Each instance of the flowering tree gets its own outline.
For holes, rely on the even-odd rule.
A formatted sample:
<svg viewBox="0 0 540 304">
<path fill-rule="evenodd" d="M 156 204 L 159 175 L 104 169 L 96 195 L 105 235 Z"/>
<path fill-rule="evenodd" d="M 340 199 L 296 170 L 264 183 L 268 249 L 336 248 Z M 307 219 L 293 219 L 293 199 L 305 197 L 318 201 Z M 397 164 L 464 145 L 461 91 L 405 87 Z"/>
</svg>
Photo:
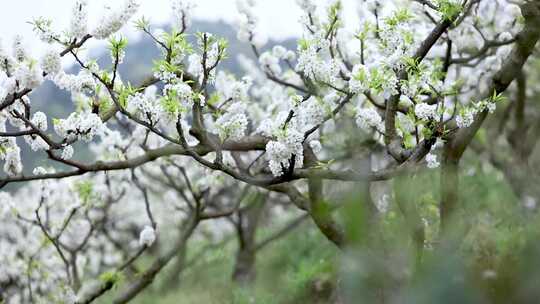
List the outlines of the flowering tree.
<svg viewBox="0 0 540 304">
<path fill-rule="evenodd" d="M 411 188 L 417 173 L 425 168 L 441 170 L 440 233 L 446 234 L 459 207 L 459 163 L 464 153 L 490 113 L 506 101 L 503 94 L 517 77 L 519 92 L 525 92 L 523 68 L 540 37 L 540 1 L 481 0 L 361 1 L 359 10 L 360 22 L 354 25 L 345 22 L 339 0 L 322 7 L 309 0 L 301 0 L 303 33 L 296 51 L 279 46 L 264 48 L 251 1 L 239 1 L 238 39 L 249 43 L 258 61 L 240 58 L 246 75 L 240 78 L 218 68 L 227 55 L 227 41 L 208 33 L 196 33 L 196 43 L 189 44 L 186 33 L 193 5 L 184 1 L 172 1 L 172 30 L 154 30 L 146 17 L 135 21 L 134 26 L 154 41 L 161 53 L 143 84 L 124 83 L 118 69 L 124 58 L 127 40 L 116 33 L 133 18 L 139 5 L 136 0 L 128 0 L 107 12 L 95 27 L 88 26 L 88 0 L 75 0 L 69 28 L 60 32 L 49 18 L 37 18 L 32 22 L 37 36 L 51 47 L 38 59 L 31 56 L 20 37 L 15 37 L 11 50 L 0 48 L 0 148 L 5 175 L 0 178 L 0 184 L 25 183 L 17 191 L 1 193 L 0 259 L 7 262 L 0 270 L 0 297 L 8 303 L 46 302 L 91 303 L 116 285 L 121 277 L 128 277 L 114 303 L 126 303 L 150 285 L 163 267 L 176 257 L 180 269 L 187 242 L 192 237 L 204 237 L 209 225 L 218 225 L 223 217 L 235 223 L 241 246 L 236 276 L 250 278 L 255 251 L 309 216 L 327 239 L 342 249 L 352 244 L 348 231 L 333 214 L 344 191 L 356 193 L 365 206 L 368 222 L 376 221 L 383 209 L 370 192 L 370 183 L 394 179 L 394 198 L 409 227 L 411 239 L 421 253 L 426 243 L 424 228 Z M 62 119 L 32 109 L 31 93 L 47 80 L 70 93 L 77 110 Z M 271 215 L 275 206 L 292 204 L 303 212 L 269 240 L 256 244 L 253 230 L 265 208 Z M 92 39 L 108 41 L 112 64 L 102 68 L 85 52 L 84 45 Z M 48 165 L 24 170 L 20 145 L 26 145 L 50 159 Z M 135 262 L 152 248 L 159 256 L 145 269 L 139 269 Z M 516 107 L 515 133 L 524 133 L 522 98 Z M 63 58 L 71 57 L 81 69 L 76 75 L 63 71 Z M 90 148 L 95 159 L 83 160 L 75 152 Z M 530 156 L 533 147 L 516 145 L 522 157 Z M 476 149 L 498 152 L 487 145 Z M 167 244 L 160 244 L 159 239 L 174 240 Z M 540 198 L 533 190 L 527 197 Z"/>
</svg>

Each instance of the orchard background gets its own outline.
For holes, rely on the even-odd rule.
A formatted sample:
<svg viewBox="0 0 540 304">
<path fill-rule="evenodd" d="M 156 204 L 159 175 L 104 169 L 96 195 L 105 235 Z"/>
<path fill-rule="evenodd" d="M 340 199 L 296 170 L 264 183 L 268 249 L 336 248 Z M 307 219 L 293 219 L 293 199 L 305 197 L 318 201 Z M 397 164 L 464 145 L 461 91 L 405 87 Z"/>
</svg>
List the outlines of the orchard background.
<svg viewBox="0 0 540 304">
<path fill-rule="evenodd" d="M 33 35 L 3 37 L 0 47 L 0 214 L 0 303 L 531 303 L 536 303 L 540 293 L 540 225 L 537 205 L 540 199 L 540 156 L 537 145 L 540 134 L 539 76 L 540 0 L 369 0 L 353 2 L 304 0 L 276 3 L 278 11 L 296 5 L 301 13 L 299 20 L 288 20 L 290 12 L 274 19 L 278 29 L 292 22 L 299 27 L 292 39 L 275 38 L 261 20 L 261 3 L 252 0 L 224 1 L 215 6 L 183 0 L 172 0 L 158 17 L 148 13 L 149 0 L 116 0 L 101 10 L 94 1 L 72 0 L 68 16 L 26 16 Z M 224 4 L 227 22 L 192 18 L 197 10 L 216 15 Z M 22 13 L 16 4 L 7 4 L 1 14 Z"/>
</svg>

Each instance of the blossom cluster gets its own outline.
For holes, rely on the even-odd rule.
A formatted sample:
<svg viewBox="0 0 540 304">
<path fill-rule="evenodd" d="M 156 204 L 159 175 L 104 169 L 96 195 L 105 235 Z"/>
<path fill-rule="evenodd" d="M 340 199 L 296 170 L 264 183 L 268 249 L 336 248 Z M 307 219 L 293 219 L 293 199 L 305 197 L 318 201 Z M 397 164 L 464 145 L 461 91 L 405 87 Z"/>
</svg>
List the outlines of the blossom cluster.
<svg viewBox="0 0 540 304">
<path fill-rule="evenodd" d="M 293 169 L 302 167 L 303 163 L 303 141 L 304 139 L 303 134 L 293 129 L 289 130 L 285 130 L 281 136 L 280 135 L 276 141 L 269 141 L 266 147 L 266 156 L 269 162 L 269 168 L 274 176 L 280 176 L 294 164 Z"/>
<path fill-rule="evenodd" d="M 91 34 L 98 39 L 105 39 L 122 28 L 131 18 L 137 11 L 140 5 L 138 0 L 125 0 L 120 9 L 118 9 L 104 14 L 97 27 L 92 30 Z"/>
<path fill-rule="evenodd" d="M 88 142 L 92 140 L 94 136 L 102 134 L 105 127 L 101 119 L 97 114 L 89 112 L 84 112 L 80 113 L 71 113 L 67 119 L 58 119 L 53 122 L 56 133 L 61 137 L 69 141 L 78 140 L 82 140 Z"/>
</svg>

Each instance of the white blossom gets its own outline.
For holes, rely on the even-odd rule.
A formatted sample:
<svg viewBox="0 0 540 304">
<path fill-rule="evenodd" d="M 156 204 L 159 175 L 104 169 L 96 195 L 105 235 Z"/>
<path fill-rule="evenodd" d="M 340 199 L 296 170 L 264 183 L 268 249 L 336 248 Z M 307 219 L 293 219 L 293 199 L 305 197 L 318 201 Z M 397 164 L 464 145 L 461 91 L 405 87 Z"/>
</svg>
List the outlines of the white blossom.
<svg viewBox="0 0 540 304">
<path fill-rule="evenodd" d="M 72 158 L 74 151 L 73 147 L 70 144 L 62 149 L 62 152 L 60 158 L 66 160 L 68 160 Z"/>
<path fill-rule="evenodd" d="M 60 72 L 62 68 L 61 59 L 60 55 L 59 54 L 56 50 L 52 49 L 48 49 L 41 58 L 40 65 L 41 63 L 41 69 L 46 73 L 51 75 L 55 75 Z"/>
<path fill-rule="evenodd" d="M 439 167 L 440 163 L 437 161 L 437 157 L 435 154 L 429 153 L 425 156 L 425 158 L 427 163 L 427 167 L 431 169 L 433 169 Z"/>
<path fill-rule="evenodd" d="M 88 33 L 88 0 L 76 0 L 72 9 L 70 25 L 68 32 L 69 37 L 72 39 L 80 39 Z"/>
<path fill-rule="evenodd" d="M 20 174 L 22 171 L 23 166 L 22 165 L 20 153 L 20 149 L 18 146 L 14 146 L 7 151 L 5 155 L 4 171 L 7 175 L 11 176 L 15 176 Z"/>
<path fill-rule="evenodd" d="M 269 162 L 269 168 L 274 176 L 279 176 L 284 173 L 283 169 L 288 169 L 294 155 L 295 167 L 296 168 L 302 167 L 303 163 L 303 148 L 302 144 L 303 140 L 303 134 L 293 129 L 287 129 L 285 134 L 280 136 L 277 141 L 269 141 L 266 146 L 266 156 Z"/>
<path fill-rule="evenodd" d="M 237 0 L 236 3 L 237 9 L 239 13 L 239 17 L 237 21 L 237 40 L 244 42 L 249 42 L 257 47 L 261 47 L 265 42 L 265 38 L 256 31 L 257 24 L 258 22 L 258 18 L 254 12 L 255 1 L 251 0 Z"/>
<path fill-rule="evenodd" d="M 466 128 L 470 126 L 471 126 L 474 121 L 474 115 L 473 111 L 467 109 L 463 111 L 456 116 L 456 123 L 459 128 Z"/>
<path fill-rule="evenodd" d="M 117 10 L 105 13 L 100 21 L 97 26 L 93 29 L 91 33 L 95 38 L 100 39 L 105 39 L 122 28 L 131 18 L 137 11 L 140 5 L 138 0 L 125 0 L 121 8 Z"/>
<path fill-rule="evenodd" d="M 527 195 L 523 198 L 523 202 L 522 203 L 525 208 L 529 210 L 533 210 L 536 209 L 537 205 L 537 202 L 535 198 Z"/>
<path fill-rule="evenodd" d="M 61 71 L 55 75 L 51 80 L 61 89 L 63 89 L 75 94 L 79 93 L 85 88 L 91 88 L 95 86 L 95 81 L 92 76 L 87 73 L 83 71 L 76 75 L 64 73 L 66 72 Z"/>
<path fill-rule="evenodd" d="M 39 166 L 35 168 L 34 168 L 32 172 L 34 176 L 35 175 L 43 175 L 47 173 L 47 170 L 44 168 L 40 166 Z"/>
<path fill-rule="evenodd" d="M 313 2 L 312 0 L 296 0 L 296 3 L 299 5 L 301 9 L 307 13 L 312 14 L 315 12 L 316 6 Z"/>
<path fill-rule="evenodd" d="M 275 75 L 277 75 L 281 74 L 281 68 L 279 64 L 279 58 L 274 55 L 270 52 L 265 52 L 261 54 L 259 58 L 259 62 L 263 69 Z"/>
<path fill-rule="evenodd" d="M 33 116 L 31 120 L 31 121 L 35 127 L 36 126 L 39 130 L 43 131 L 46 131 L 48 127 L 46 114 L 42 112 L 35 112 Z"/>
<path fill-rule="evenodd" d="M 177 98 L 180 102 L 182 104 L 189 108 L 193 105 L 193 92 L 191 87 L 187 84 L 183 82 L 179 82 L 179 83 L 172 85 L 168 85 L 165 87 L 165 91 L 174 91 L 176 94 Z"/>
<path fill-rule="evenodd" d="M 151 124 L 156 124 L 161 114 L 162 110 L 157 104 L 155 99 L 148 96 L 148 95 L 140 93 L 136 93 L 136 94 L 129 96 L 127 100 L 128 109 L 133 112 L 137 112 L 139 119 L 147 122 Z"/>
<path fill-rule="evenodd" d="M 14 37 L 13 44 L 13 57 L 19 62 L 23 62 L 28 56 L 23 40 L 23 38 L 21 35 L 17 35 Z"/>
<path fill-rule="evenodd" d="M 49 146 L 45 140 L 41 137 L 37 135 L 25 135 L 24 138 L 25 142 L 29 145 L 32 150 L 33 151 L 37 151 L 49 149 Z"/>
<path fill-rule="evenodd" d="M 382 119 L 378 112 L 375 109 L 371 108 L 362 108 L 360 109 L 359 109 L 356 115 L 356 122 L 359 127 L 365 130 L 370 130 L 373 128 L 377 129 L 381 129 L 382 127 Z"/>
<path fill-rule="evenodd" d="M 150 226 L 145 226 L 141 232 L 140 231 L 139 240 L 139 245 L 149 247 L 155 242 L 156 238 L 156 233 L 154 229 Z"/>
<path fill-rule="evenodd" d="M 171 0 L 171 9 L 173 17 L 173 24 L 179 29 L 184 29 L 191 25 L 191 19 L 193 10 L 196 6 L 194 2 L 190 0 Z"/>
<path fill-rule="evenodd" d="M 312 44 L 307 49 L 299 51 L 298 61 L 296 66 L 296 70 L 303 73 L 308 78 L 329 83 L 335 82 L 340 71 L 340 66 L 338 62 L 334 59 L 328 60 L 323 60 L 318 54 L 317 44 Z"/>
<path fill-rule="evenodd" d="M 369 77 L 369 71 L 365 65 L 359 64 L 360 65 L 355 65 L 351 74 L 351 78 L 349 81 L 349 88 L 351 92 L 356 93 L 360 93 L 368 89 L 369 85 L 368 81 Z"/>
<path fill-rule="evenodd" d="M 16 79 L 13 77 L 8 77 L 6 73 L 2 71 L 0 71 L 0 100 L 4 100 L 4 98 L 13 93 L 16 91 L 17 85 Z"/>
<path fill-rule="evenodd" d="M 88 142 L 92 140 L 94 136 L 102 133 L 105 127 L 101 119 L 98 114 L 87 112 L 83 112 L 81 113 L 73 113 L 66 119 L 60 119 L 55 122 L 54 129 L 59 136 L 68 140 L 79 139 Z"/>
<path fill-rule="evenodd" d="M 203 71 L 202 60 L 201 56 L 197 54 L 191 54 L 188 58 L 188 73 L 192 75 L 201 79 L 203 75 Z"/>
<path fill-rule="evenodd" d="M 284 59 L 286 55 L 287 51 L 288 50 L 284 47 L 280 45 L 277 45 L 272 48 L 272 52 L 273 56 L 274 56 L 280 59 Z"/>
<path fill-rule="evenodd" d="M 245 134 L 248 122 L 247 117 L 243 114 L 235 114 L 230 116 L 226 115 L 221 116 L 216 122 L 216 125 L 218 129 L 218 133 L 219 137 L 223 140 L 227 138 L 235 140 L 241 139 Z"/>
<path fill-rule="evenodd" d="M 21 64 L 14 73 L 15 78 L 18 80 L 21 86 L 27 89 L 33 89 L 39 86 L 43 81 L 42 70 L 34 64 Z"/>
<path fill-rule="evenodd" d="M 228 108 L 227 112 L 222 115 L 217 119 L 215 123 L 217 128 L 219 137 L 223 140 L 228 139 L 238 140 L 244 136 L 247 128 L 248 122 L 247 116 L 245 114 L 245 106 L 241 103 L 238 102 L 233 104 Z"/>
<path fill-rule="evenodd" d="M 437 116 L 437 105 L 430 105 L 426 103 L 420 103 L 415 105 L 415 109 L 414 109 L 416 117 L 422 120 L 426 120 L 435 119 Z"/>
</svg>

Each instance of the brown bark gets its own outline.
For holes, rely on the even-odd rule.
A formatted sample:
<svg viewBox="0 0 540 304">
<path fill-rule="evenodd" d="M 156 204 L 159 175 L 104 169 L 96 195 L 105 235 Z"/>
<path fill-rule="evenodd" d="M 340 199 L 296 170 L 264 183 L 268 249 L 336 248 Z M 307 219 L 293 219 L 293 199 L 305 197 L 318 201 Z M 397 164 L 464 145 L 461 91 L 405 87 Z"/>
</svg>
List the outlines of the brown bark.
<svg viewBox="0 0 540 304">
<path fill-rule="evenodd" d="M 256 274 L 255 264 L 256 260 L 256 234 L 264 208 L 265 203 L 264 198 L 261 194 L 257 194 L 252 204 L 246 209 L 240 210 L 238 213 L 238 221 L 236 224 L 237 235 L 239 244 L 232 277 L 233 281 L 243 284 L 247 284 L 251 283 L 255 280 Z"/>
</svg>

